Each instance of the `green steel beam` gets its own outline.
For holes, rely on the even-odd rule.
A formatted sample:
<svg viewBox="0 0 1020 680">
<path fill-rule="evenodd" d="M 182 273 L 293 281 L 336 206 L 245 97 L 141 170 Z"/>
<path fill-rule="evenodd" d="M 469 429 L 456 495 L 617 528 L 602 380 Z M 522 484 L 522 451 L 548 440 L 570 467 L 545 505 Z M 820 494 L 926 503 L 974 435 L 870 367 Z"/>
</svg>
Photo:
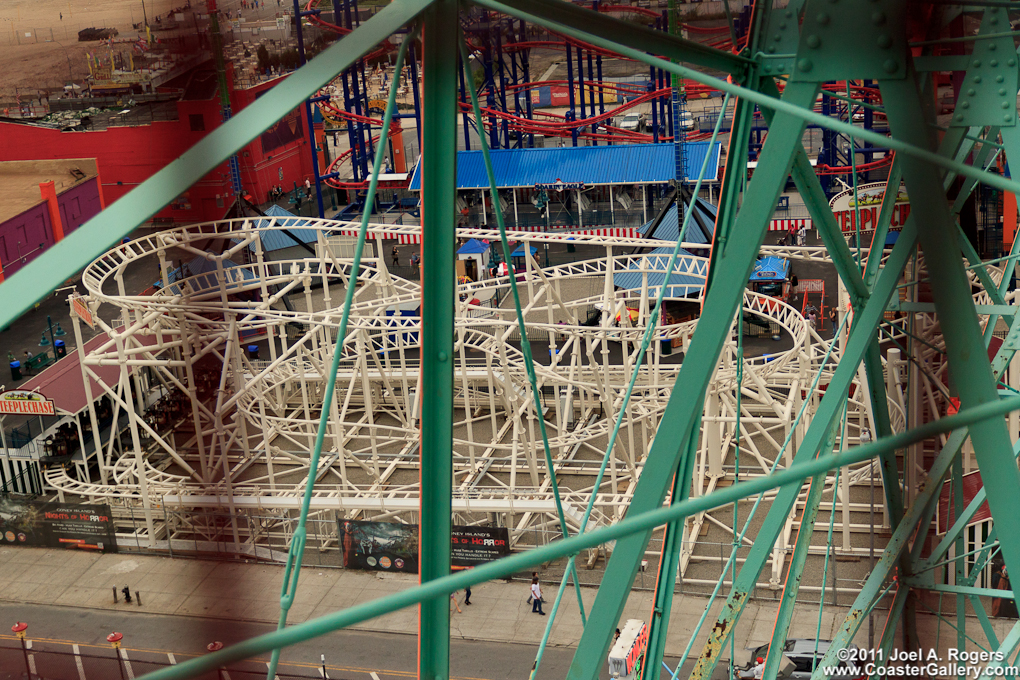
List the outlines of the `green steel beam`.
<svg viewBox="0 0 1020 680">
<path fill-rule="evenodd" d="M 252 141 L 377 45 L 416 17 L 433 0 L 395 0 L 363 24 L 216 129 L 178 158 L 79 228 L 0 284 L 0 328 L 4 328 L 44 297 L 172 201 L 190 188 L 193 184 Z"/>
<path fill-rule="evenodd" d="M 435 0 L 423 14 L 422 59 L 424 69 L 422 111 L 422 237 L 421 426 L 419 572 L 422 585 L 450 574 L 453 420 L 455 260 L 456 232 L 456 169 L 458 30 L 458 4 L 456 0 Z M 447 680 L 449 676 L 449 633 L 450 605 L 446 598 L 437 597 L 422 602 L 419 609 L 418 680 Z"/>
<path fill-rule="evenodd" d="M 368 602 L 247 640 L 217 652 L 207 654 L 144 676 L 150 680 L 182 680 L 227 664 L 304 641 L 429 600 L 444 598 L 454 591 L 486 582 L 632 535 L 703 512 L 728 505 L 775 488 L 801 488 L 804 479 L 871 459 L 888 450 L 896 450 L 941 434 L 967 427 L 974 423 L 1000 418 L 1013 411 L 1020 410 L 1020 396 L 961 410 L 958 414 L 923 424 L 913 430 L 821 458 L 800 462 L 789 468 L 720 489 L 710 495 L 700 496 L 638 515 L 629 515 L 618 523 L 474 567 Z"/>
<path fill-rule="evenodd" d="M 658 680 L 661 675 L 661 667 L 664 655 L 674 591 L 677 576 L 680 555 L 683 549 L 683 537 L 684 521 L 678 521 L 666 525 L 660 558 L 653 607 L 649 622 L 649 633 L 642 673 L 642 680 Z M 697 438 L 688 438 L 686 454 L 682 459 L 675 476 L 671 496 L 671 504 L 684 501 L 689 498 L 698 447 Z M 695 431 L 700 431 L 700 420 L 694 424 Z"/>
<path fill-rule="evenodd" d="M 919 578 L 908 578 L 903 580 L 903 582 L 915 589 L 928 591 L 961 594 L 970 596 L 987 597 L 1004 597 L 1009 598 L 1013 597 L 1013 591 L 1000 590 L 988 588 L 983 588 L 971 586 L 931 583 Z"/>
<path fill-rule="evenodd" d="M 939 169 L 912 157 L 904 159 L 904 175 L 909 194 L 929 198 L 912 205 L 912 212 L 925 227 L 920 234 L 929 280 L 940 321 L 948 358 L 962 404 L 970 406 L 998 400 L 996 380 L 986 354 L 969 282 L 955 243 L 955 221 L 946 202 L 938 197 L 944 195 Z M 1020 487 L 1020 476 L 1012 452 L 1013 447 L 1004 421 L 990 421 L 971 428 L 971 436 L 993 517 L 1006 518 L 1020 516 L 1020 503 L 1015 490 Z M 912 144 L 921 147 L 930 142 L 925 127 L 918 122 L 926 120 L 919 93 L 912 79 L 904 81 L 879 81 L 892 132 Z M 1007 564 L 1020 574 L 1020 524 L 1006 521 L 998 524 L 1004 558 Z"/>
<path fill-rule="evenodd" d="M 814 529 L 824 489 L 826 475 L 812 477 L 793 553 L 790 558 L 787 570 L 787 576 L 779 606 L 763 673 L 764 678 L 770 680 L 776 678 L 783 655 L 779 650 L 784 649 L 791 624 L 804 568 L 812 541 Z M 837 491 L 833 488 L 834 498 Z"/>
<path fill-rule="evenodd" d="M 984 676 L 991 677 L 1001 676 L 1002 672 L 998 670 L 1008 665 L 1010 660 L 1020 644 L 1020 621 L 1018 621 L 1012 627 L 997 649 L 1001 656 L 1001 660 L 992 661 L 985 667 Z"/>
<path fill-rule="evenodd" d="M 794 459 L 794 464 L 815 456 L 828 434 L 829 427 L 841 410 L 841 404 L 867 350 L 873 341 L 873 330 L 880 321 L 887 301 L 895 289 L 902 269 L 912 253 L 917 238 L 916 221 L 909 219 L 880 276 L 869 302 L 858 312 L 841 359 Z M 717 622 L 712 628 L 691 677 L 695 680 L 705 680 L 711 677 L 724 643 L 732 631 L 787 519 L 799 493 L 799 489 L 783 489 L 778 492 L 738 575 Z"/>
<path fill-rule="evenodd" d="M 739 212 L 733 232 L 741 237 L 731 239 L 721 253 L 716 265 L 728 274 L 718 278 L 708 292 L 702 316 L 662 417 L 660 425 L 649 451 L 628 512 L 629 517 L 661 506 L 697 417 L 704 405 L 698 399 L 714 372 L 718 357 L 729 335 L 733 320 L 781 189 L 789 173 L 789 162 L 775 162 L 760 168 L 746 191 L 745 207 Z M 568 674 L 572 680 L 594 680 L 598 675 L 650 536 L 648 532 L 627 537 L 618 543 L 612 555 Z M 789 160 L 800 143 L 805 123 L 794 117 L 782 117 L 766 140 L 765 149 Z M 811 106 L 818 88 L 814 85 L 789 85 L 783 96 L 801 106 Z"/>
</svg>

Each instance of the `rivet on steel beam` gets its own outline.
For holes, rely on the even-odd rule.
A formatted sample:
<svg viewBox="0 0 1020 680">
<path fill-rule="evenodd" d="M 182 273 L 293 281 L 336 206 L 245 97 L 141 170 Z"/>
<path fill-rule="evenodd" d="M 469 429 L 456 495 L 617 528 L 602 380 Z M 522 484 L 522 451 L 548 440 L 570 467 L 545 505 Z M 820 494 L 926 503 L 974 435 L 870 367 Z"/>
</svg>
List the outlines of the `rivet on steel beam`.
<svg viewBox="0 0 1020 680">
<path fill-rule="evenodd" d="M 1007 66 L 1013 67 L 1016 63 L 1015 59 L 1011 58 L 1007 60 Z"/>
<path fill-rule="evenodd" d="M 1004 96 L 1006 93 L 1006 89 L 1004 88 L 1000 88 L 998 89 L 998 93 L 1000 96 Z"/>
<path fill-rule="evenodd" d="M 791 10 L 787 10 L 785 14 L 786 18 L 790 19 L 791 18 L 794 16 L 792 11 Z"/>
<path fill-rule="evenodd" d="M 797 62 L 797 66 L 799 70 L 806 72 L 812 71 L 813 66 L 813 62 L 808 59 L 802 59 Z"/>
<path fill-rule="evenodd" d="M 880 11 L 875 11 L 871 16 L 871 20 L 873 25 L 880 26 L 886 22 L 886 17 L 885 13 Z"/>
<path fill-rule="evenodd" d="M 829 24 L 831 19 L 829 14 L 825 12 L 822 12 L 817 15 L 816 19 L 817 23 L 824 26 Z"/>
<path fill-rule="evenodd" d="M 983 66 L 981 61 L 977 59 L 972 62 L 972 66 L 976 68 Z"/>
<path fill-rule="evenodd" d="M 807 37 L 806 42 L 807 46 L 813 49 L 819 48 L 820 44 L 820 39 L 817 35 L 813 34 Z"/>
<path fill-rule="evenodd" d="M 993 67 L 997 67 L 999 62 L 995 59 L 991 59 L 993 60 L 990 60 L 990 65 Z"/>
<path fill-rule="evenodd" d="M 980 84 L 982 81 L 982 77 L 979 75 L 975 75 L 972 82 Z"/>
<path fill-rule="evenodd" d="M 996 49 L 996 44 L 994 43 L 989 43 L 987 47 L 988 50 L 991 51 L 995 51 Z"/>
<path fill-rule="evenodd" d="M 898 61 L 891 59 L 884 62 L 883 67 L 886 72 L 891 74 L 897 71 L 898 67 Z"/>
<path fill-rule="evenodd" d="M 960 107 L 965 109 L 970 107 L 970 103 L 969 101 L 965 101 L 960 103 Z"/>
<path fill-rule="evenodd" d="M 784 31 L 787 29 L 787 25 L 785 22 L 781 22 L 779 25 L 779 29 Z"/>
<path fill-rule="evenodd" d="M 776 50 L 775 46 L 770 45 L 770 46 L 767 47 L 767 52 L 770 54 L 774 54 Z"/>
<path fill-rule="evenodd" d="M 996 80 L 997 83 L 1002 83 L 1004 82 L 1004 78 L 1002 75 L 998 75 L 995 80 Z"/>
<path fill-rule="evenodd" d="M 955 119 L 956 121 L 960 122 L 964 120 L 964 116 L 961 114 L 956 114 Z"/>
<path fill-rule="evenodd" d="M 1010 106 L 1010 102 L 1006 101 L 1004 101 L 1003 103 L 1002 101 L 1001 107 L 1004 109 L 1008 109 Z"/>
<path fill-rule="evenodd" d="M 1009 114 L 1007 114 L 1003 116 L 1003 122 L 1008 123 L 1012 122 L 1012 116 Z"/>
<path fill-rule="evenodd" d="M 774 39 L 777 43 L 778 42 L 782 40 L 782 35 L 777 33 L 773 37 L 773 41 Z"/>
<path fill-rule="evenodd" d="M 877 44 L 880 48 L 887 49 L 892 45 L 892 41 L 890 36 L 884 34 L 879 36 L 877 40 Z"/>
</svg>

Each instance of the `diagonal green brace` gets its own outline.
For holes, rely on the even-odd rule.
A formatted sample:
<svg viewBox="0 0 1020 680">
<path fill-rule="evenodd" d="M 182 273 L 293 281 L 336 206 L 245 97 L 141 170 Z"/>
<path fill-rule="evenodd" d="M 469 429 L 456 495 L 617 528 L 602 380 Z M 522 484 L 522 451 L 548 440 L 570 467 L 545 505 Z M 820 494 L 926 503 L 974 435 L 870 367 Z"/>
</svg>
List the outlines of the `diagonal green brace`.
<svg viewBox="0 0 1020 680">
<path fill-rule="evenodd" d="M 635 491 L 628 515 L 633 516 L 659 507 L 663 501 L 689 437 L 703 405 L 698 399 L 713 374 L 719 354 L 729 335 L 733 319 L 780 191 L 789 173 L 789 163 L 794 149 L 799 147 L 804 127 L 803 120 L 787 116 L 775 125 L 764 146 L 777 158 L 786 157 L 788 163 L 777 162 L 759 169 L 748 188 L 744 208 L 738 215 L 734 233 L 742 235 L 731 240 L 717 262 L 729 275 L 718 279 L 708 292 L 703 315 L 664 412 Z M 568 675 L 573 680 L 593 680 L 598 675 L 649 539 L 650 531 L 621 539 L 612 555 Z M 784 99 L 809 107 L 816 97 L 817 85 L 790 85 L 784 93 Z"/>
<path fill-rule="evenodd" d="M 418 15 L 433 0 L 395 0 L 354 31 L 326 50 L 208 135 L 174 161 L 49 249 L 0 285 L 0 328 L 6 327 L 36 302 L 60 285 L 188 189 L 193 184 L 252 141 L 368 52 Z"/>
</svg>

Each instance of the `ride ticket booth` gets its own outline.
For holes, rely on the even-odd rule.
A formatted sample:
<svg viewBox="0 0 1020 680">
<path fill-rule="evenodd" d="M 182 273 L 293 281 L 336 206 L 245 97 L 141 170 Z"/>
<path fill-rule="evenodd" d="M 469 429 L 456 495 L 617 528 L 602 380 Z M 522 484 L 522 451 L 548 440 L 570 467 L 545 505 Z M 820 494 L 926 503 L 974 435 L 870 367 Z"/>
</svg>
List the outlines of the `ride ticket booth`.
<svg viewBox="0 0 1020 680">
<path fill-rule="evenodd" d="M 771 256 L 764 256 L 758 259 L 749 278 L 749 287 L 755 292 L 774 297 L 784 297 L 788 294 L 787 286 L 790 269 L 790 263 L 787 259 Z"/>
</svg>

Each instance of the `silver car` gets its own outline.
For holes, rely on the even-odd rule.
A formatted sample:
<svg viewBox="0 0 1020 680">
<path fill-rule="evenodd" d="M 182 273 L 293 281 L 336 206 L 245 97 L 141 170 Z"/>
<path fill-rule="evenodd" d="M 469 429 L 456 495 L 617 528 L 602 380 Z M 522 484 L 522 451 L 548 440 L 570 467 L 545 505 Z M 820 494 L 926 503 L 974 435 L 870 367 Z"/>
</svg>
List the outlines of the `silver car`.
<svg viewBox="0 0 1020 680">
<path fill-rule="evenodd" d="M 815 667 L 820 663 L 832 642 L 827 640 L 801 639 L 787 639 L 784 649 L 784 661 L 777 677 L 795 680 L 809 680 Z M 769 644 L 754 648 L 746 648 L 750 655 L 744 659 L 735 659 L 734 668 L 736 677 L 744 679 L 754 678 L 755 658 L 767 658 Z M 826 677 L 842 680 L 858 680 L 863 677 L 863 670 L 854 675 L 844 662 L 840 661 L 837 665 L 838 670 Z M 857 645 L 851 644 L 846 648 L 857 652 Z"/>
</svg>

